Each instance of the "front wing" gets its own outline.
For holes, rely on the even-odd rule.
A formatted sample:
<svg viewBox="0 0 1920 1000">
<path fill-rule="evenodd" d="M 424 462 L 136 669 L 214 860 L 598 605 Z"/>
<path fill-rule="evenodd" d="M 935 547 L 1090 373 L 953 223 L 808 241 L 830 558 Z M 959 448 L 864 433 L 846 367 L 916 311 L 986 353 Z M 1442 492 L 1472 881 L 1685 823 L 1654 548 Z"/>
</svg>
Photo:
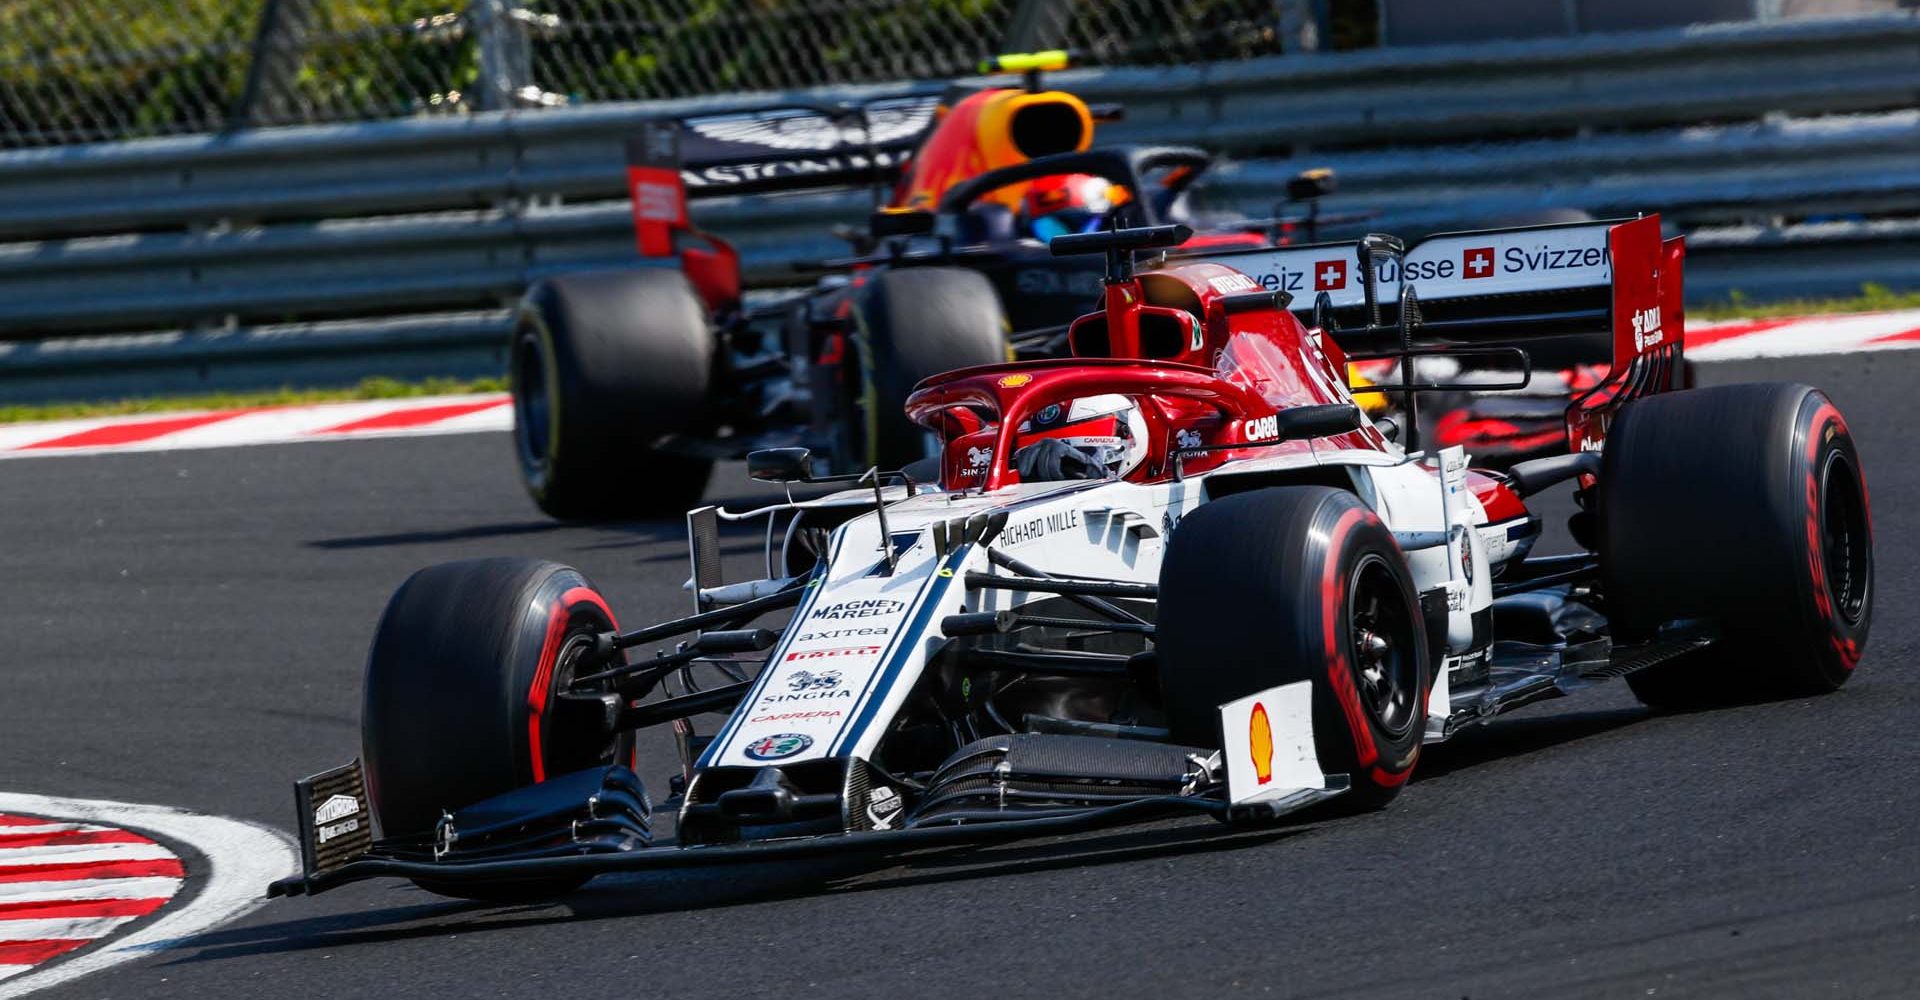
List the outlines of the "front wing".
<svg viewBox="0 0 1920 1000">
<path fill-rule="evenodd" d="M 270 884 L 268 897 L 310 895 L 367 878 L 400 877 L 457 887 L 548 880 L 561 884 L 605 874 L 845 855 L 882 857 L 944 846 L 989 844 L 1197 814 L 1234 822 L 1270 820 L 1324 802 L 1348 790 L 1348 777 L 1321 773 L 1311 731 L 1310 684 L 1298 681 L 1221 706 L 1223 747 L 1217 769 L 1224 780 L 1186 794 L 1150 795 L 1092 807 L 1015 811 L 988 818 L 974 811 L 961 820 L 903 828 L 754 839 L 736 843 L 689 845 L 651 842 L 651 807 L 632 772 L 621 766 L 578 772 L 510 793 L 445 816 L 432 842 L 371 840 L 372 812 L 358 761 L 296 783 L 304 872 Z"/>
</svg>

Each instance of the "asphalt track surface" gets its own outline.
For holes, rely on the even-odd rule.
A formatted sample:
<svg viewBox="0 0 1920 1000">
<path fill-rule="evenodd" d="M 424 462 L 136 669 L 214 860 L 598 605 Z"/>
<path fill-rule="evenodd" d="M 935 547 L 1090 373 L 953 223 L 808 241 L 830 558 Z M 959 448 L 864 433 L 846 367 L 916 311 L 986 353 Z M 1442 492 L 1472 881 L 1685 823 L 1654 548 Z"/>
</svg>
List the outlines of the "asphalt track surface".
<svg viewBox="0 0 1920 1000">
<path fill-rule="evenodd" d="M 1080 838 L 932 855 L 879 871 L 811 865 L 600 880 L 559 905 L 502 908 L 444 901 L 404 885 L 378 881 L 272 905 L 182 947 L 36 995 L 51 997 L 415 996 L 924 997 L 1912 997 L 1920 989 L 1920 784 L 1914 780 L 1920 695 L 1912 667 L 1920 626 L 1912 567 L 1920 564 L 1920 476 L 1909 434 L 1920 422 L 1920 351 L 1706 366 L 1705 381 L 1793 378 L 1827 387 L 1855 428 L 1877 508 L 1876 625 L 1860 675 L 1837 695 L 1688 715 L 1649 715 L 1621 685 L 1522 711 L 1431 751 L 1404 796 L 1384 813 L 1248 834 L 1193 820 Z M 171 804 L 292 828 L 290 780 L 356 756 L 361 658 L 386 597 L 414 567 L 490 553 L 550 557 L 583 567 L 631 623 L 683 610 L 683 529 L 672 520 L 600 529 L 544 522 L 519 490 L 501 434 L 24 461 L 0 467 L 4 580 L 0 580 L 0 789 Z M 672 752 L 661 739 L 645 746 L 643 777 L 663 783 Z M 757 497 L 736 466 L 722 470 L 713 497 Z"/>
</svg>

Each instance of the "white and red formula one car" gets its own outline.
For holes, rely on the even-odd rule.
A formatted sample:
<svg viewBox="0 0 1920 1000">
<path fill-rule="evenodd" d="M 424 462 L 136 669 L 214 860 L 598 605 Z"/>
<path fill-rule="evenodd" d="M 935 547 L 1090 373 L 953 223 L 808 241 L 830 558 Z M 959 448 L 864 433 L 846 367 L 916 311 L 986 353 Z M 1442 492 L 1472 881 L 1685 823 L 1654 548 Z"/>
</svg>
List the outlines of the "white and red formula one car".
<svg viewBox="0 0 1920 1000">
<path fill-rule="evenodd" d="M 1378 808 L 1400 792 L 1427 745 L 1509 709 L 1620 677 L 1653 705 L 1694 705 L 1837 688 L 1857 665 L 1868 634 L 1873 582 L 1868 494 L 1845 419 L 1818 389 L 1776 383 L 1671 391 L 1682 356 L 1681 248 L 1650 219 L 1433 237 L 1409 249 L 1384 236 L 1344 245 L 1262 249 L 1135 264 L 1135 253 L 1179 245 L 1178 225 L 1059 237 L 1054 252 L 1107 254 L 1105 307 L 1072 325 L 1073 358 L 965 369 L 923 381 L 906 410 L 941 443 L 939 468 L 868 475 L 846 492 L 734 514 L 707 507 L 689 514 L 696 614 L 626 632 L 579 572 L 549 563 L 486 559 L 420 571 L 392 598 L 372 647 L 365 688 L 364 760 L 299 783 L 307 871 L 272 887 L 276 894 L 313 893 L 356 878 L 400 875 L 444 894 L 499 898 L 559 894 L 598 873 L 1022 837 L 1186 811 L 1250 821 L 1309 805 Z M 1351 359 L 1507 352 L 1523 372 L 1529 336 L 1586 327 L 1612 334 L 1610 374 L 1567 410 L 1568 452 L 1490 475 L 1456 449 L 1423 453 L 1408 430 L 1365 421 L 1343 376 Z M 654 842 L 651 801 L 630 767 L 636 729 L 671 725 L 682 752 L 674 840 Z M 1309 328 L 1268 275 L 1317 264 L 1358 278 L 1367 322 L 1336 334 L 1325 301 Z M 720 521 L 766 519 L 766 576 L 727 584 L 717 574 Z M 1577 487 L 1576 554 L 1531 555 L 1542 522 L 1527 498 L 1569 480 Z M 809 456 L 788 448 L 752 456 L 752 473 L 774 483 L 806 480 Z M 1369 387 L 1414 399 L 1437 383 Z"/>
</svg>

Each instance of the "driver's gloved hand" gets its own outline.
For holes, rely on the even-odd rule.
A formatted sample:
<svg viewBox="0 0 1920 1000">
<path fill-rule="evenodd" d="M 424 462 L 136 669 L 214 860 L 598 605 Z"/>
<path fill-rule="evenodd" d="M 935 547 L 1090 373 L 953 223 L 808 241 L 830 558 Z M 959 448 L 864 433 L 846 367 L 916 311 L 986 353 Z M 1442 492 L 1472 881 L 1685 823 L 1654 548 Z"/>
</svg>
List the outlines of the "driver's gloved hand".
<svg viewBox="0 0 1920 1000">
<path fill-rule="evenodd" d="M 1048 438 L 1039 440 L 1016 451 L 1014 457 L 1014 464 L 1023 482 L 1035 482 L 1098 479 L 1105 478 L 1106 470 L 1080 449 L 1061 440 Z"/>
</svg>

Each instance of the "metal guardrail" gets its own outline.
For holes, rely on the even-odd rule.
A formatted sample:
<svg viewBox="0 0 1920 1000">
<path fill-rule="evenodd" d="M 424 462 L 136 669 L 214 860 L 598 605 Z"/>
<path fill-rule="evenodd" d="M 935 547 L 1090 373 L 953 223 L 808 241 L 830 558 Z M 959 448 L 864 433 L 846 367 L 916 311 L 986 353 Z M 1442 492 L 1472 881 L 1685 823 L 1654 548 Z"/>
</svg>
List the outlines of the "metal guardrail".
<svg viewBox="0 0 1920 1000">
<path fill-rule="evenodd" d="M 1230 163 L 1213 178 L 1208 193 L 1234 203 L 1257 200 L 1278 189 L 1289 176 L 1309 165 L 1333 166 L 1340 176 L 1342 191 L 1325 202 L 1327 211 L 1374 209 L 1408 229 L 1449 229 L 1522 209 L 1577 208 L 1605 216 L 1657 209 L 1688 228 L 1744 222 L 1769 216 L 1876 215 L 1920 211 L 1920 110 L 1882 113 L 1509 143 L 1492 152 L 1480 146 L 1400 150 L 1392 154 L 1336 154 Z"/>
<path fill-rule="evenodd" d="M 1090 70 L 1058 75 L 1059 87 L 1128 105 L 1129 119 L 1106 129 L 1102 141 L 1192 142 L 1238 154 L 1203 183 L 1209 206 L 1264 217 L 1298 168 L 1333 164 L 1343 182 L 1328 210 L 1379 209 L 1373 228 L 1409 232 L 1465 227 L 1542 208 L 1571 207 L 1607 214 L 1658 209 L 1683 228 L 1750 226 L 1697 242 L 1688 281 L 1696 297 L 1739 287 L 1754 295 L 1845 290 L 1863 280 L 1913 278 L 1920 243 L 1912 229 L 1846 222 L 1783 240 L 1775 221 L 1825 215 L 1920 216 L 1920 19 L 1895 18 L 1754 25 L 1274 59 L 1161 70 Z M 361 357 L 363 374 L 382 370 L 373 352 L 454 351 L 476 366 L 494 364 L 481 341 L 497 335 L 500 309 L 534 278 L 564 270 L 636 264 L 625 197 L 622 141 L 645 118 L 743 106 L 735 97 L 589 107 L 22 151 L 0 157 L 1 340 L 171 328 L 187 331 L 140 356 L 47 344 L 0 353 L 0 396 L 41 395 L 54 372 L 225 368 L 249 357 Z M 698 221 L 741 245 L 752 284 L 791 281 L 793 263 L 840 253 L 827 225 L 863 216 L 865 193 L 827 193 L 699 203 Z M 835 99 L 930 90 L 924 86 L 839 88 L 807 97 Z M 401 313 L 458 314 L 393 321 Z"/>
<path fill-rule="evenodd" d="M 1233 151 L 1259 151 L 1280 143 L 1326 144 L 1465 140 L 1575 128 L 1629 128 L 1690 124 L 1782 112 L 1834 113 L 1911 106 L 1920 94 L 1920 18 L 1890 17 L 1777 24 L 1708 25 L 1676 30 L 1403 49 L 1378 49 L 1296 60 L 1261 60 L 1180 68 L 1160 73 L 1126 69 L 1106 72 L 1087 92 L 1129 104 L 1129 121 L 1111 137 L 1170 138 Z"/>
</svg>

